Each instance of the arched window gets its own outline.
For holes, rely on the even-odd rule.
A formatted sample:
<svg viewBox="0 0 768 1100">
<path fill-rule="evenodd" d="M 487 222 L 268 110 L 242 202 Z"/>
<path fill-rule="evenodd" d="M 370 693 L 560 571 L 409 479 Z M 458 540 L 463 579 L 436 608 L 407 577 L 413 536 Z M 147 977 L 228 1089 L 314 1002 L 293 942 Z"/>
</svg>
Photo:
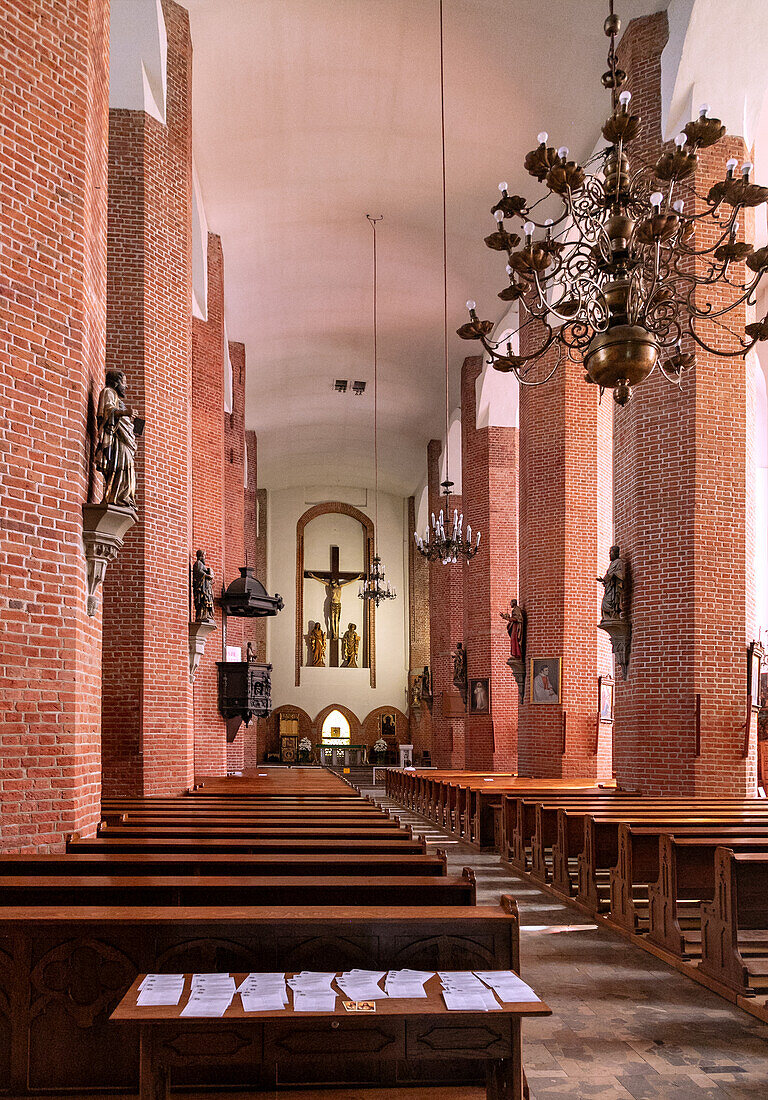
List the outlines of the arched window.
<svg viewBox="0 0 768 1100">
<path fill-rule="evenodd" d="M 335 708 L 328 714 L 323 723 L 321 733 L 321 739 L 323 743 L 350 744 L 350 727 L 349 722 L 342 712 Z"/>
</svg>

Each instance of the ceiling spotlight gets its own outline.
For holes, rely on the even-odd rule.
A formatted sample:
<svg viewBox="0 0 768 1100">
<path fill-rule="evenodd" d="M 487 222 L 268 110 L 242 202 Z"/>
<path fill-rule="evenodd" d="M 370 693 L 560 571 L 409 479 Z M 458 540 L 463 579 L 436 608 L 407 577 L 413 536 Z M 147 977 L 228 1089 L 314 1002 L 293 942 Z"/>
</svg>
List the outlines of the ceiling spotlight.
<svg viewBox="0 0 768 1100">
<path fill-rule="evenodd" d="M 355 395 L 361 395 L 365 392 L 366 388 L 366 381 L 355 380 L 352 386 L 352 390 Z"/>
<path fill-rule="evenodd" d="M 334 388 L 336 392 L 345 393 L 347 390 L 348 384 L 347 380 L 336 379 L 334 384 Z"/>
</svg>

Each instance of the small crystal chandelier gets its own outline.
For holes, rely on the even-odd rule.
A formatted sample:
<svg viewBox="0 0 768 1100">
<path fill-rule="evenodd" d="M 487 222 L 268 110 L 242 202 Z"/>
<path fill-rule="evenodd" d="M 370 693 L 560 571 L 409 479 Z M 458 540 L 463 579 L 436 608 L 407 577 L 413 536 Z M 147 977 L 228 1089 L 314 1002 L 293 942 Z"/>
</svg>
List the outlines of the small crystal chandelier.
<svg viewBox="0 0 768 1100">
<path fill-rule="evenodd" d="M 441 560 L 443 564 L 456 563 L 460 556 L 469 560 L 477 554 L 480 541 L 479 531 L 473 546 L 471 525 L 467 525 L 466 539 L 463 534 L 463 514 L 459 514 L 457 509 L 453 509 L 453 519 L 451 524 L 451 497 L 454 484 L 449 477 L 449 398 L 447 246 L 446 159 L 444 74 L 443 4 L 440 0 L 439 9 L 440 77 L 441 124 L 443 243 L 443 330 L 445 387 L 445 480 L 441 484 L 444 505 L 436 519 L 434 511 L 431 516 L 432 536 L 427 526 L 423 540 L 417 531 L 413 533 L 417 549 L 429 561 Z M 445 523 L 450 524 L 450 536 L 446 530 Z"/>
<path fill-rule="evenodd" d="M 489 249 L 507 253 L 509 285 L 497 295 L 506 302 L 522 299 L 526 312 L 517 330 L 518 336 L 531 325 L 528 342 L 538 345 L 529 353 L 515 355 L 509 342 L 504 347 L 488 339 L 494 323 L 479 319 L 472 301 L 467 302 L 471 320 L 457 331 L 460 338 L 480 341 L 497 371 L 512 372 L 522 385 L 542 385 L 551 378 L 564 355 L 586 367 L 585 380 L 611 390 L 618 405 L 626 405 L 633 389 L 657 367 L 668 381 L 679 385 L 683 373 L 695 364 L 694 344 L 720 357 L 745 355 L 757 341 L 768 339 L 768 317 L 745 327 L 746 339 L 722 321 L 736 306 L 755 305 L 757 284 L 768 269 L 768 246 L 754 252 L 753 246 L 737 240 L 739 211 L 764 204 L 768 190 L 749 181 L 752 164 L 727 161 L 725 177 L 709 190 L 702 213 L 686 213 L 683 199 L 674 194 L 677 185 L 695 173 L 699 150 L 713 145 L 725 135 L 725 127 L 702 106 L 698 118 L 688 123 L 655 163 L 631 170 L 626 148 L 639 132 L 640 117 L 629 112 L 631 92 L 619 90 L 628 77 L 617 65 L 615 38 L 621 27 L 611 0 L 604 28 L 611 41 L 603 85 L 611 90 L 613 112 L 601 129 L 608 146 L 584 166 L 570 159 L 567 147 L 550 148 L 546 131 L 538 135 L 539 146 L 526 155 L 524 168 L 561 202 L 559 215 L 539 223 L 532 214 L 538 203 L 508 193 L 507 183 L 500 183 L 501 198 L 492 209 L 498 228 L 484 240 Z M 736 344 L 725 351 L 706 343 L 700 330 L 703 323 L 715 324 Z M 553 346 L 558 354 L 547 377 L 532 375 L 536 362 Z M 696 250 L 693 232 L 702 221 L 708 232 L 709 243 Z M 524 240 L 505 229 L 504 218 L 518 218 L 523 224 Z M 697 290 L 710 300 L 696 303 Z"/>
<path fill-rule="evenodd" d="M 396 599 L 396 592 L 386 580 L 384 568 L 377 550 L 378 534 L 378 446 L 377 421 L 378 395 L 377 391 L 378 365 L 377 302 L 377 249 L 376 230 L 377 222 L 382 221 L 383 215 L 376 217 L 366 214 L 373 231 L 373 350 L 374 380 L 374 445 L 375 491 L 374 555 L 371 569 L 359 589 L 358 597 L 366 602 L 372 601 L 377 608 L 382 600 Z"/>
</svg>

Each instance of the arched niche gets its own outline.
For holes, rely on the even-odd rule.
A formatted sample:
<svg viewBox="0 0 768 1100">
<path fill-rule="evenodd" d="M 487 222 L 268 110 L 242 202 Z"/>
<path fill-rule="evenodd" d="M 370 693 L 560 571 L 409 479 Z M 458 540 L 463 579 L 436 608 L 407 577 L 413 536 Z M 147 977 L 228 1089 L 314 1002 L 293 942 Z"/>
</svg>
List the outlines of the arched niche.
<svg viewBox="0 0 768 1100">
<path fill-rule="evenodd" d="M 351 728 L 349 720 L 341 710 L 334 707 L 326 716 L 321 727 L 320 734 L 321 741 L 332 740 L 341 744 L 351 744 Z"/>
<path fill-rule="evenodd" d="M 372 566 L 373 558 L 374 524 L 370 517 L 352 505 L 340 502 L 324 502 L 307 510 L 298 520 L 296 538 L 296 590 L 295 651 L 295 686 L 300 686 L 302 669 L 305 665 L 307 627 L 305 612 L 305 553 L 308 537 L 307 529 L 315 520 L 327 515 L 341 515 L 350 517 L 360 525 L 361 535 L 363 571 L 368 574 Z M 362 667 L 368 667 L 370 686 L 374 689 L 376 681 L 375 615 L 370 601 L 359 601 L 359 630 L 362 640 Z M 357 583 L 350 586 L 357 600 Z M 340 634 L 346 629 L 346 622 L 342 620 Z M 321 619 L 318 613 L 314 621 Z"/>
</svg>

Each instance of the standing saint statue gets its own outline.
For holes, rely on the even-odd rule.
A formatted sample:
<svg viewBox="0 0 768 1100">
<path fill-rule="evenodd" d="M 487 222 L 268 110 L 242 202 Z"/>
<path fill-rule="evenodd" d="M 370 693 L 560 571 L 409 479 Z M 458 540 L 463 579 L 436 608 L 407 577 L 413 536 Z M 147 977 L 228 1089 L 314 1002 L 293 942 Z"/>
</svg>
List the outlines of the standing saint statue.
<svg viewBox="0 0 768 1100">
<path fill-rule="evenodd" d="M 106 373 L 106 383 L 99 396 L 97 415 L 97 441 L 95 455 L 95 465 L 104 478 L 105 485 L 102 503 L 134 508 L 136 492 L 135 457 L 137 447 L 133 411 L 124 401 L 126 394 L 126 383 L 124 371 L 109 369 Z"/>
<path fill-rule="evenodd" d="M 510 641 L 510 658 L 522 660 L 524 655 L 523 649 L 524 645 L 524 614 L 516 599 L 511 599 L 510 604 L 510 610 L 501 611 L 500 615 L 507 623 L 507 630 Z"/>
<path fill-rule="evenodd" d="M 604 577 L 598 577 L 597 581 L 604 585 L 604 593 L 601 606 L 602 621 L 619 620 L 624 620 L 628 619 L 630 580 L 628 562 L 620 556 L 620 549 L 618 545 L 614 545 L 609 550 L 610 563 Z"/>
<path fill-rule="evenodd" d="M 467 667 L 466 652 L 462 642 L 457 642 L 453 657 L 453 678 L 454 684 L 466 686 L 467 680 Z"/>
<path fill-rule="evenodd" d="M 326 640 L 326 635 L 322 630 L 319 622 L 315 622 L 314 626 L 309 635 L 309 645 L 311 657 L 311 665 L 315 667 L 323 667 L 325 662 Z"/>
<path fill-rule="evenodd" d="M 338 639 L 341 613 L 341 592 L 342 588 L 362 578 L 365 574 L 358 574 L 345 582 L 332 579 L 328 580 L 309 571 L 305 575 L 323 584 L 330 601 L 329 630 L 331 639 Z"/>
<path fill-rule="evenodd" d="M 197 550 L 192 572 L 193 598 L 196 622 L 214 622 L 213 569 L 206 564 L 204 551 Z"/>
<path fill-rule="evenodd" d="M 347 630 L 344 634 L 342 640 L 342 659 L 346 667 L 358 667 L 357 663 L 360 639 L 360 637 L 356 630 L 356 624 L 350 623 Z"/>
</svg>

